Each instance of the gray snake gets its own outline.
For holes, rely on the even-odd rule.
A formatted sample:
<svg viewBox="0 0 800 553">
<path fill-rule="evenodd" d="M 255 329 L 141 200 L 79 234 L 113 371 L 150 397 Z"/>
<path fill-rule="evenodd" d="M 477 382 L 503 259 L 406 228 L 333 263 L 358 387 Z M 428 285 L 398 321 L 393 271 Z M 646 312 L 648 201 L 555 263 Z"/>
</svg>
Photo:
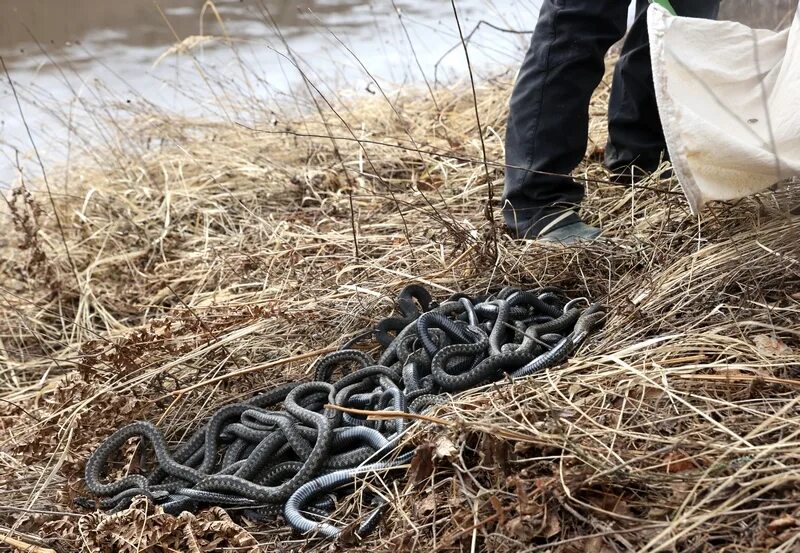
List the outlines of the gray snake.
<svg viewBox="0 0 800 553">
<path fill-rule="evenodd" d="M 99 446 L 86 463 L 85 487 L 100 500 L 98 506 L 114 512 L 126 508 L 136 495 L 143 495 L 173 514 L 215 504 L 231 510 L 242 509 L 255 517 L 282 512 L 287 523 L 299 533 L 336 537 L 342 530 L 329 520 L 337 501 L 358 476 L 405 466 L 414 452 L 398 453 L 399 440 L 409 425 L 406 418 L 379 420 L 326 407 L 330 405 L 374 412 L 386 411 L 420 413 L 442 402 L 444 393 L 455 393 L 503 378 L 505 374 L 518 379 L 561 364 L 602 323 L 605 313 L 598 303 L 581 309 L 555 288 L 524 290 L 510 288 L 473 298 L 460 293 L 437 305 L 425 288 L 413 284 L 401 292 L 396 303 L 401 316 L 383 319 L 371 333 L 384 349 L 377 360 L 353 346 L 367 334 L 347 343 L 346 347 L 317 359 L 313 381 L 286 384 L 241 403 L 224 406 L 176 450 L 171 450 L 159 429 L 150 422 L 135 422 L 116 431 Z M 156 465 L 148 475 L 128 475 L 106 484 L 103 476 L 114 454 L 131 438 L 139 438 L 154 451 Z M 360 537 L 374 530 L 386 505 L 374 494 L 372 511 L 355 528 Z"/>
</svg>

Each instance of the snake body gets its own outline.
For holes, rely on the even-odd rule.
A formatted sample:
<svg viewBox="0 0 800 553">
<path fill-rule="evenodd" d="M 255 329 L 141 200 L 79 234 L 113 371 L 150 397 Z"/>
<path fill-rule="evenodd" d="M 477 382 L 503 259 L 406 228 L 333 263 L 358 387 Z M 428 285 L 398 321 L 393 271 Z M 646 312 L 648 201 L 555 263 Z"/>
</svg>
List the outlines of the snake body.
<svg viewBox="0 0 800 553">
<path fill-rule="evenodd" d="M 149 422 L 134 422 L 114 432 L 95 451 L 86 464 L 85 480 L 88 490 L 100 499 L 99 507 L 116 512 L 127 507 L 136 495 L 143 495 L 173 514 L 210 505 L 241 509 L 255 519 L 282 513 L 288 524 L 300 533 L 336 537 L 343 531 L 329 520 L 337 501 L 357 479 L 406 465 L 414 452 L 397 453 L 400 439 L 409 426 L 406 418 L 377 419 L 329 407 L 334 406 L 378 413 L 382 411 L 420 413 L 442 402 L 446 393 L 455 393 L 503 378 L 506 374 L 519 379 L 561 364 L 602 322 L 604 311 L 597 303 L 581 309 L 555 288 L 524 290 L 510 287 L 474 298 L 460 293 L 437 305 L 423 286 L 413 285 L 402 290 L 396 301 L 399 316 L 380 320 L 372 334 L 384 349 L 377 360 L 366 352 L 352 348 L 353 338 L 341 349 L 321 357 L 314 366 L 314 381 L 288 383 L 243 402 L 222 407 L 173 452 L 158 428 Z M 157 466 L 147 475 L 127 475 L 108 483 L 102 477 L 113 455 L 131 438 L 139 438 L 153 449 Z M 387 504 L 376 495 L 368 494 L 371 510 L 355 528 L 360 537 L 375 529 Z"/>
</svg>

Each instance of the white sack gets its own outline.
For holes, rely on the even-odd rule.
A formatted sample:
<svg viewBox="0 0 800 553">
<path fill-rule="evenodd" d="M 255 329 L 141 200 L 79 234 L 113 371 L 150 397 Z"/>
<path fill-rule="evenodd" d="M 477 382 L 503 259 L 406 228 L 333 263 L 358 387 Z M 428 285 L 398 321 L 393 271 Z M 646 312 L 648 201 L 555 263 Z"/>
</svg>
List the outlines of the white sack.
<svg viewBox="0 0 800 553">
<path fill-rule="evenodd" d="M 791 28 L 781 32 L 752 29 L 739 23 L 676 17 L 660 6 L 654 4 L 649 7 L 648 20 L 655 89 L 666 140 L 674 170 L 694 213 L 698 213 L 705 203 L 712 200 L 733 200 L 764 190 L 777 182 L 800 174 L 800 11 L 796 14 Z"/>
</svg>

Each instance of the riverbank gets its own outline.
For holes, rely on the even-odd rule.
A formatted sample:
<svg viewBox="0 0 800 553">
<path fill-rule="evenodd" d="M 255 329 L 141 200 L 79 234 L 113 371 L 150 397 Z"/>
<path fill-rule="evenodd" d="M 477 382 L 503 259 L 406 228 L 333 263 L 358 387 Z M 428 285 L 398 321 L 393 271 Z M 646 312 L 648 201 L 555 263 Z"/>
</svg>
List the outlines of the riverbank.
<svg viewBox="0 0 800 553">
<path fill-rule="evenodd" d="M 498 77 L 477 89 L 481 142 L 470 86 L 402 94 L 389 105 L 379 95 L 342 102 L 303 120 L 270 120 L 255 128 L 142 113 L 123 130 L 126 145 L 73 173 L 69 191 L 12 195 L 12 219 L 0 238 L 1 306 L 0 471 L 6 492 L 0 511 L 0 534 L 54 550 L 147 551 L 225 548 L 327 550 L 328 546 L 291 535 L 281 522 L 234 522 L 218 509 L 173 519 L 143 504 L 118 516 L 88 513 L 74 501 L 85 494 L 81 478 L 87 456 L 113 430 L 135 419 L 151 420 L 176 440 L 219 406 L 307 375 L 311 363 L 293 358 L 332 347 L 391 312 L 394 294 L 407 283 L 422 282 L 440 299 L 456 291 L 475 292 L 504 285 L 554 285 L 610 306 L 606 327 L 560 369 L 526 380 L 458 395 L 433 413 L 446 423 L 420 423 L 413 438 L 423 453 L 409 476 L 377 483 L 391 504 L 378 531 L 354 550 L 486 551 L 790 551 L 798 539 L 797 389 L 800 366 L 798 239 L 800 220 L 786 209 L 799 199 L 796 188 L 712 208 L 701 223 L 691 216 L 676 182 L 654 179 L 636 190 L 611 186 L 599 161 L 604 138 L 606 87 L 601 87 L 592 104 L 592 142 L 577 175 L 587 180 L 586 220 L 603 227 L 606 239 L 590 249 L 564 249 L 513 241 L 487 220 L 485 203 L 492 190 L 496 225 L 502 184 L 502 141 L 510 80 Z M 359 508 L 355 497 L 338 511 L 346 521 Z"/>
</svg>

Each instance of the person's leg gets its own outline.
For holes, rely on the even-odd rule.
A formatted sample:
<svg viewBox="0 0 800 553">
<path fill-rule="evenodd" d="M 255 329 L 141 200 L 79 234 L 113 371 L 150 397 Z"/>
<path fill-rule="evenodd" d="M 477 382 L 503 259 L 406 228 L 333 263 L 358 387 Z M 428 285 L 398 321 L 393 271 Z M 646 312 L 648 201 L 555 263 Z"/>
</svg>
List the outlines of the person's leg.
<svg viewBox="0 0 800 553">
<path fill-rule="evenodd" d="M 588 107 L 592 94 L 604 74 L 604 57 L 609 48 L 625 34 L 628 1 L 624 0 L 544 0 L 530 47 L 525 57 L 511 98 L 506 139 L 506 171 L 503 210 L 506 223 L 517 236 L 535 238 L 544 230 L 550 230 L 578 222 L 579 218 L 573 210 L 583 200 L 584 188 L 569 176 L 584 156 L 588 137 Z"/>
<path fill-rule="evenodd" d="M 631 165 L 646 172 L 654 171 L 667 153 L 654 90 L 647 24 L 648 0 L 637 0 L 636 17 L 625 41 L 621 55 L 615 69 L 609 106 L 609 139 L 605 155 L 606 166 L 614 172 L 631 173 Z M 719 0 L 672 0 L 672 5 L 680 16 L 716 19 L 719 9 Z"/>
</svg>

